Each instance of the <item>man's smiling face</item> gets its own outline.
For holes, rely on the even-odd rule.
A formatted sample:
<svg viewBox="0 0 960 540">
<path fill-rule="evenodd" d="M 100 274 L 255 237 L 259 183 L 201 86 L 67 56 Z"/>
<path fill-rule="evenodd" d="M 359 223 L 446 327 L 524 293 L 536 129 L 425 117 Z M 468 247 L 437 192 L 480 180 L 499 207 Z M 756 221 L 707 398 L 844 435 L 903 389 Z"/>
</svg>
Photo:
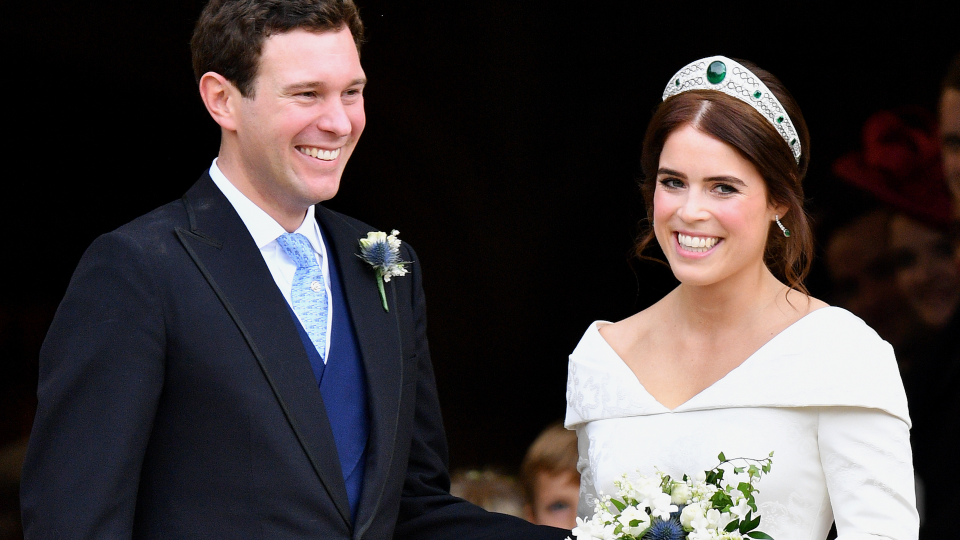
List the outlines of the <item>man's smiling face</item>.
<svg viewBox="0 0 960 540">
<path fill-rule="evenodd" d="M 363 91 L 366 80 L 353 37 L 347 27 L 338 31 L 316 32 L 297 30 L 271 36 L 264 41 L 252 95 L 239 100 L 236 119 L 237 160 L 245 178 L 239 179 L 248 189 L 238 186 L 252 200 L 271 215 L 290 217 L 300 215 L 311 205 L 331 198 L 337 193 L 344 168 L 365 126 Z"/>
</svg>

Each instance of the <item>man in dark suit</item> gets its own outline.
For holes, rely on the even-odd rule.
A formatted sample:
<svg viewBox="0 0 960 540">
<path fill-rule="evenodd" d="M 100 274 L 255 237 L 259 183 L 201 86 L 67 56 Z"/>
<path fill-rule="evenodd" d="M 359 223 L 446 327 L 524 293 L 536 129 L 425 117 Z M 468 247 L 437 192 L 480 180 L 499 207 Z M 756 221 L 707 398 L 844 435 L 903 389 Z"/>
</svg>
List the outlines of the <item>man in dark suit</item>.
<svg viewBox="0 0 960 540">
<path fill-rule="evenodd" d="M 336 194 L 343 169 L 364 127 L 363 92 L 365 77 L 357 56 L 363 28 L 352 0 L 212 0 L 202 13 L 191 44 L 202 100 L 223 134 L 218 158 L 183 197 L 97 239 L 83 256 L 44 343 L 40 364 L 39 406 L 22 479 L 23 520 L 26 538 L 262 538 L 266 539 L 515 538 L 563 539 L 567 532 L 484 511 L 450 495 L 445 441 L 425 331 L 425 307 L 418 264 L 383 284 L 371 265 L 358 257 L 359 240 L 377 229 L 318 205 Z M 416 262 L 414 250 L 402 244 L 399 259 Z"/>
</svg>

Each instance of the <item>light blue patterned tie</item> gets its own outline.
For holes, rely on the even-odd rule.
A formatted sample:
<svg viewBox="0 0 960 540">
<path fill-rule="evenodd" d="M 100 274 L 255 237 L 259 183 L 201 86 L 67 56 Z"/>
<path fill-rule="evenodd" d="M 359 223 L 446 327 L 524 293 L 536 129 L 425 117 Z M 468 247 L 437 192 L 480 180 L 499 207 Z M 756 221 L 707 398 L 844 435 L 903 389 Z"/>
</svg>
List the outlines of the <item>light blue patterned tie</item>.
<svg viewBox="0 0 960 540">
<path fill-rule="evenodd" d="M 277 242 L 284 251 L 297 265 L 291 290 L 292 309 L 297 314 L 310 338 L 320 355 L 325 361 L 327 319 L 329 310 L 323 275 L 313 248 L 306 237 L 298 233 L 286 233 L 277 238 Z"/>
</svg>

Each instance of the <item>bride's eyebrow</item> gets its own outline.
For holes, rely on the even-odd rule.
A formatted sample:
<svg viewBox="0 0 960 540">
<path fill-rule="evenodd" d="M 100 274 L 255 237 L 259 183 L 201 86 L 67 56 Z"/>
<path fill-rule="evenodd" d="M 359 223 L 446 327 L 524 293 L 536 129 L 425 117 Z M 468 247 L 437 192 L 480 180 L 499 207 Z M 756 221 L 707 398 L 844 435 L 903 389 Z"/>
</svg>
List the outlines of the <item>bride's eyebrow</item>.
<svg viewBox="0 0 960 540">
<path fill-rule="evenodd" d="M 735 184 L 741 186 L 746 187 L 746 183 L 738 178 L 730 176 L 718 176 L 705 179 L 707 182 L 711 182 L 715 183 L 720 182 L 730 184 Z"/>
<path fill-rule="evenodd" d="M 675 176 L 682 179 L 686 179 L 688 177 L 684 173 L 667 168 L 658 168 L 657 175 Z"/>
</svg>

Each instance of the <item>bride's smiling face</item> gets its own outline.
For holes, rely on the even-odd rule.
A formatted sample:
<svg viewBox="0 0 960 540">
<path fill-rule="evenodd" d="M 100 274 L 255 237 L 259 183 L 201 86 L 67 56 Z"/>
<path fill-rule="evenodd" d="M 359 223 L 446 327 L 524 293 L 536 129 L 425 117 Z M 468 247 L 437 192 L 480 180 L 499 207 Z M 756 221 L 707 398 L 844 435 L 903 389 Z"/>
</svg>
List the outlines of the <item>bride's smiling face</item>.
<svg viewBox="0 0 960 540">
<path fill-rule="evenodd" d="M 776 213 L 783 217 L 783 209 L 778 210 L 768 203 L 766 184 L 754 165 L 732 146 L 687 124 L 667 136 L 660 156 L 654 196 L 654 232 L 674 274 L 681 283 L 698 286 L 711 285 L 747 271 L 755 271 L 764 268 L 763 255 L 769 230 Z"/>
</svg>

